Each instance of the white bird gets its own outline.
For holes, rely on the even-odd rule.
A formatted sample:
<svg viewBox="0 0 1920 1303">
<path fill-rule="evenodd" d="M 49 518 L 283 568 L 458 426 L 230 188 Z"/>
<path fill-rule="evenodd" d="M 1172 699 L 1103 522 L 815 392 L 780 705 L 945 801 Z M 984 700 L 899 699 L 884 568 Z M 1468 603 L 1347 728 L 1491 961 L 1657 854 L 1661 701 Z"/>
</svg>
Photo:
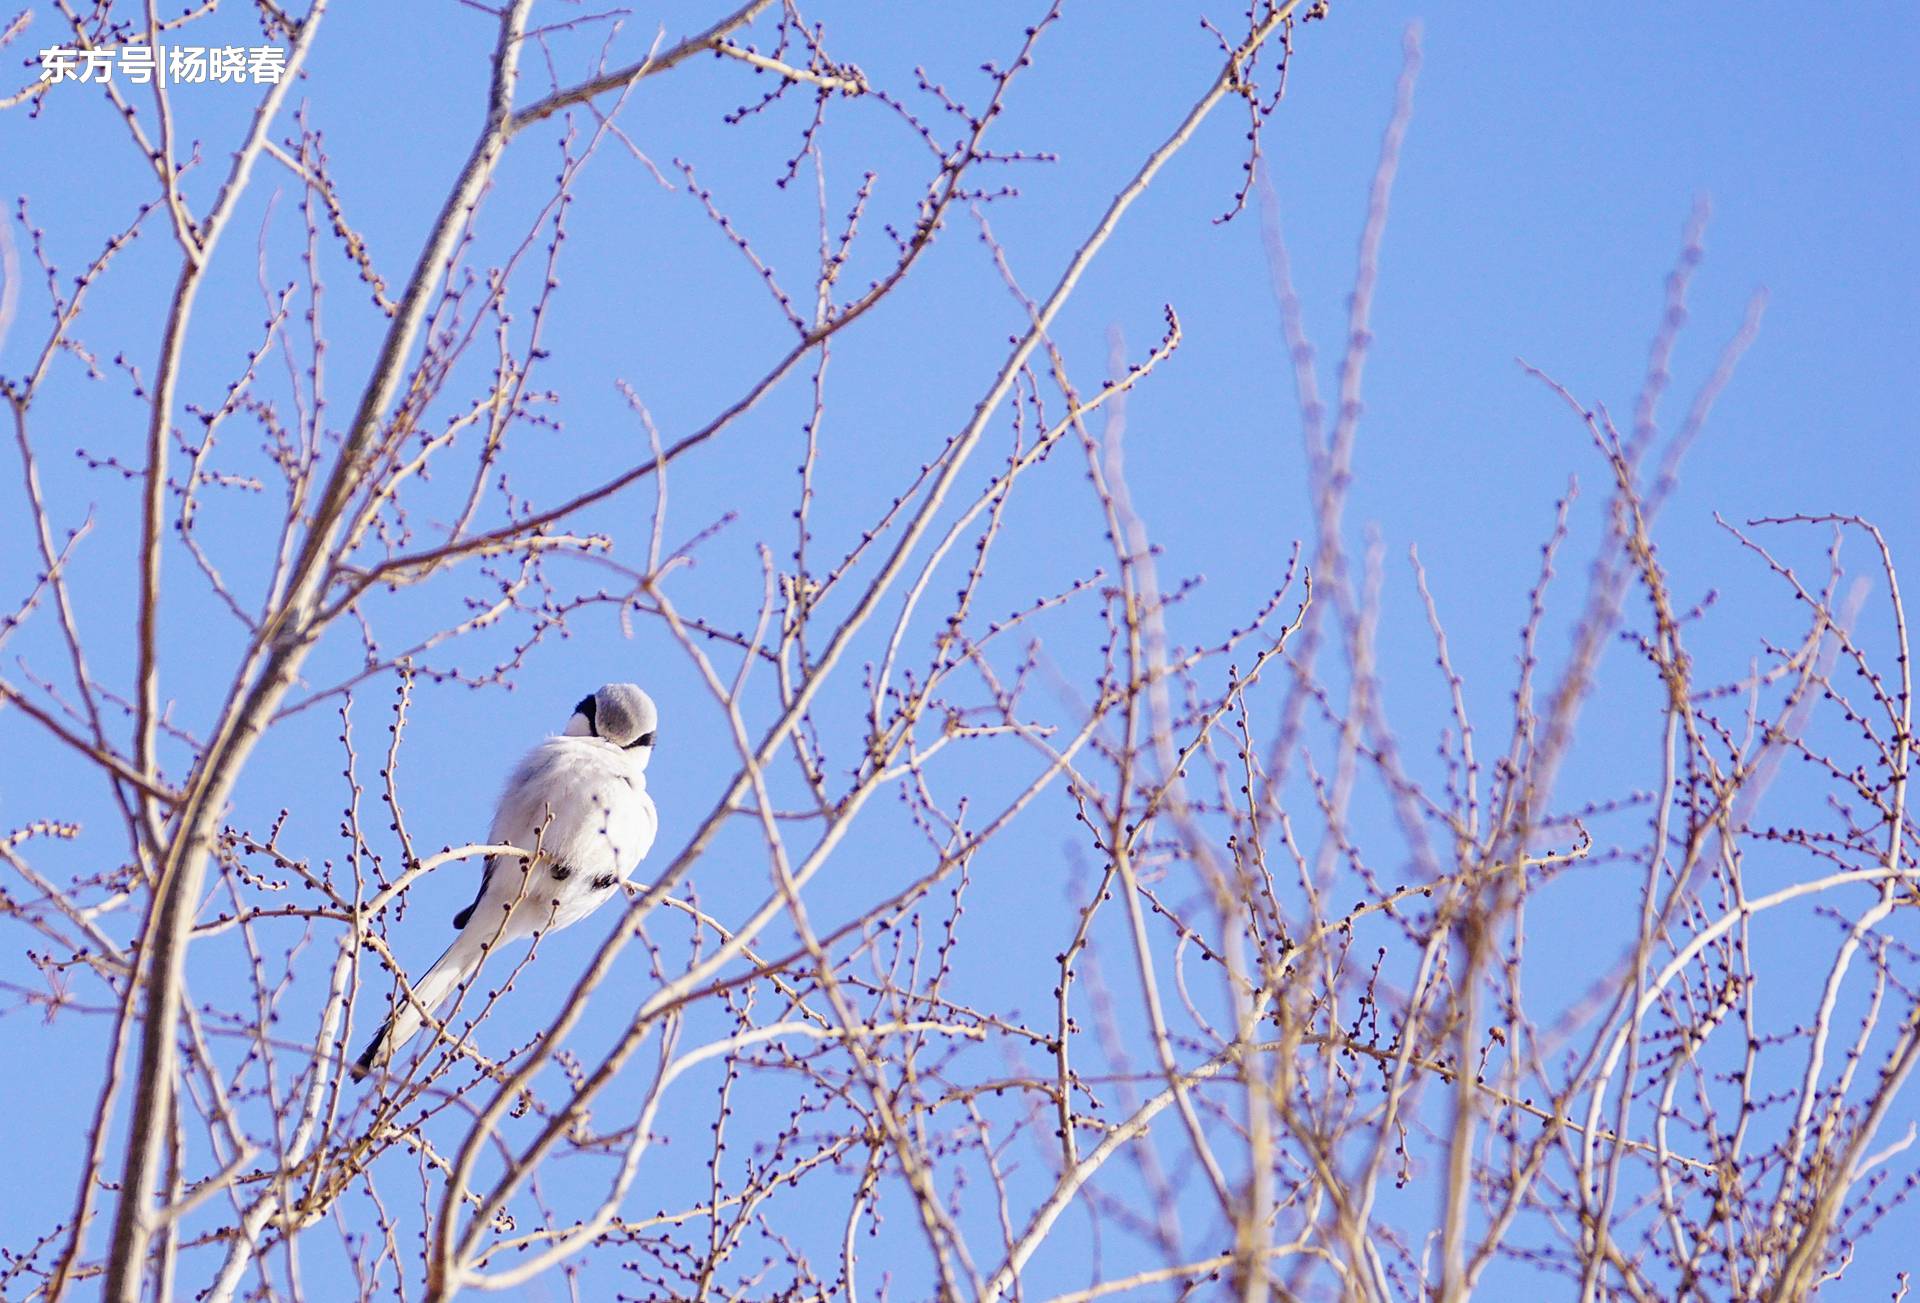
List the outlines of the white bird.
<svg viewBox="0 0 1920 1303">
<path fill-rule="evenodd" d="M 659 823 L 643 775 L 653 752 L 658 714 L 652 699 L 635 684 L 610 684 L 580 701 L 563 734 L 538 743 L 516 766 L 499 801 L 488 843 L 520 847 L 528 854 L 489 856 L 475 901 L 453 918 L 460 935 L 406 996 L 396 996 L 395 1007 L 351 1069 L 356 1080 L 387 1060 L 424 1025 L 424 1011 L 432 1011 L 475 974 L 491 948 L 525 936 L 558 930 L 582 919 L 614 895 L 653 844 Z"/>
</svg>

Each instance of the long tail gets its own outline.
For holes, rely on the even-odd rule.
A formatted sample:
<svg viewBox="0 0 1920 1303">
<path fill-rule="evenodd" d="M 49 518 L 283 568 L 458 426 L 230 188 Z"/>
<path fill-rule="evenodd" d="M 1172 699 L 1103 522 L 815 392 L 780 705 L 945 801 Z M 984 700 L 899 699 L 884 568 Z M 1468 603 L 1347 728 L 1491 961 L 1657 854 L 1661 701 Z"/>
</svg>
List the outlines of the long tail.
<svg viewBox="0 0 1920 1303">
<path fill-rule="evenodd" d="M 412 986 L 414 1000 L 398 996 L 395 1009 L 369 1042 L 350 1071 L 355 1080 L 361 1080 L 377 1065 L 386 1063 L 425 1023 L 421 1008 L 435 1009 L 479 968 L 485 954 L 484 938 L 474 933 L 462 932 L 422 978 Z"/>
</svg>

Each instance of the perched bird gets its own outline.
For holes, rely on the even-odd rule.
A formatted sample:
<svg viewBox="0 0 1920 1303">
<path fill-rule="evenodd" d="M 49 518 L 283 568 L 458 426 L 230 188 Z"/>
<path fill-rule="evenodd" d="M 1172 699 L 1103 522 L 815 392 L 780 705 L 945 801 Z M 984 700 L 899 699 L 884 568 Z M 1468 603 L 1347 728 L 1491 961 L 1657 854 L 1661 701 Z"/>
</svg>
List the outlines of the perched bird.
<svg viewBox="0 0 1920 1303">
<path fill-rule="evenodd" d="M 424 1023 L 422 1009 L 433 1010 L 476 973 L 491 948 L 522 937 L 564 928 L 582 919 L 614 895 L 653 844 L 658 818 L 643 777 L 656 741 L 657 711 L 652 699 L 636 685 L 608 684 L 579 702 L 563 734 L 538 743 L 516 766 L 500 799 L 488 839 L 491 844 L 521 847 L 527 854 L 489 856 L 475 901 L 453 917 L 459 936 L 412 989 L 413 999 L 396 994 L 394 1009 L 356 1061 L 351 1073 L 357 1080 L 390 1058 Z"/>
</svg>

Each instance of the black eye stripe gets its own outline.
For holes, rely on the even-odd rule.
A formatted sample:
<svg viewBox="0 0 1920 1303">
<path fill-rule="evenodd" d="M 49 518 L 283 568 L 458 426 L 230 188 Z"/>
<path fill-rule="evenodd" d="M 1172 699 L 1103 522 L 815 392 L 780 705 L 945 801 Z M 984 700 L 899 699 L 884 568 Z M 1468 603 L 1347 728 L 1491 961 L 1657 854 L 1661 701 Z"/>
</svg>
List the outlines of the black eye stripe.
<svg viewBox="0 0 1920 1303">
<path fill-rule="evenodd" d="M 626 745 L 624 749 L 634 749 L 643 746 L 653 746 L 655 739 L 655 732 L 649 731 L 638 738 L 633 742 Z"/>
<path fill-rule="evenodd" d="M 576 706 L 576 713 L 583 715 L 588 722 L 590 734 L 598 737 L 597 718 L 597 701 L 595 696 L 590 694 L 582 699 Z"/>
</svg>

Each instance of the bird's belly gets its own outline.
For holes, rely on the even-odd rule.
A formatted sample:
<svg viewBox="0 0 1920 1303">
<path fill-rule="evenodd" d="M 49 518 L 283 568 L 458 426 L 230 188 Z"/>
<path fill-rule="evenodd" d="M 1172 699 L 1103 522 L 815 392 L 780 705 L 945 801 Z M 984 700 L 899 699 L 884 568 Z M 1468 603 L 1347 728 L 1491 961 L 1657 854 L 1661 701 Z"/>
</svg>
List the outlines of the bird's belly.
<svg viewBox="0 0 1920 1303">
<path fill-rule="evenodd" d="M 497 908 L 508 916 L 496 941 L 502 942 L 568 927 L 590 913 L 612 893 L 613 889 L 596 888 L 593 881 L 573 872 L 563 879 L 554 878 L 550 864 L 534 865 L 530 875 L 523 863 L 520 871 L 501 883 L 502 891 L 497 897 Z"/>
<path fill-rule="evenodd" d="M 546 908 L 551 910 L 552 928 L 557 929 L 570 926 L 592 912 L 617 890 L 617 884 L 603 888 L 594 886 L 590 881 L 576 885 L 569 881 L 567 890 L 556 890 L 551 895 L 551 902 Z"/>
</svg>

